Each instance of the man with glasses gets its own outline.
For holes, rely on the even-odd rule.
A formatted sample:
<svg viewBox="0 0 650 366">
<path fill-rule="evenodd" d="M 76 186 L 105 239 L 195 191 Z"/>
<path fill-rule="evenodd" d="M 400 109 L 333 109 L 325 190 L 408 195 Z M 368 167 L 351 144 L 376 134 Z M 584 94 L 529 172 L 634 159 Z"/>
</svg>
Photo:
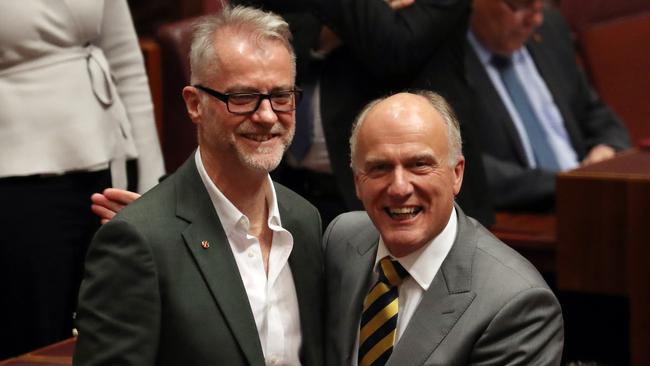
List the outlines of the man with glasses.
<svg viewBox="0 0 650 366">
<path fill-rule="evenodd" d="M 220 100 L 226 104 L 229 112 L 235 114 L 245 115 L 253 113 L 258 109 L 262 101 L 266 99 L 270 101 L 272 110 L 276 112 L 290 112 L 294 111 L 301 96 L 301 91 L 297 89 L 291 90 L 277 91 L 269 94 L 257 93 L 231 93 L 225 94 L 199 84 L 195 84 L 194 87 Z"/>
<path fill-rule="evenodd" d="M 621 122 L 591 88 L 575 61 L 575 54 L 568 27 L 557 10 L 544 7 L 542 0 L 474 0 L 468 38 L 470 45 L 466 60 L 468 77 L 478 97 L 478 130 L 481 137 L 484 163 L 495 207 L 501 209 L 548 210 L 554 206 L 555 173 L 610 158 L 619 150 L 630 147 L 628 134 Z"/>
<path fill-rule="evenodd" d="M 287 23 L 276 15 L 249 8 L 235 7 L 205 18 L 196 25 L 190 57 L 192 86 L 184 87 L 183 94 L 189 115 L 198 128 L 198 150 L 177 171 L 102 227 L 90 246 L 80 296 L 77 322 L 79 334 L 74 360 L 77 365 L 318 365 L 323 363 L 321 332 L 322 263 L 320 249 L 321 224 L 317 210 L 298 195 L 271 181 L 269 174 L 279 163 L 294 134 L 295 110 L 301 94 L 295 87 L 295 57 L 289 41 L 290 35 Z"/>
</svg>

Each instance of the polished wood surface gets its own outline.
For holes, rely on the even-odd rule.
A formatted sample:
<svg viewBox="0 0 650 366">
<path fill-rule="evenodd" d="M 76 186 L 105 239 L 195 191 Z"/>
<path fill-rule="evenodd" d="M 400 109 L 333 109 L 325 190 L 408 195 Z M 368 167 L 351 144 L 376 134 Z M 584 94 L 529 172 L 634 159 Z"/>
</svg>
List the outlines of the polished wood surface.
<svg viewBox="0 0 650 366">
<path fill-rule="evenodd" d="M 537 269 L 543 273 L 554 273 L 556 268 L 555 262 L 557 241 L 556 232 L 556 218 L 554 214 L 539 214 L 496 212 L 495 224 L 489 229 L 496 237 L 516 250 L 534 264 Z"/>
<path fill-rule="evenodd" d="M 650 255 L 650 149 L 634 149 L 623 153 L 613 159 L 558 175 L 557 185 L 557 285 L 559 289 L 611 295 L 623 295 L 628 297 L 630 309 L 630 343 L 632 365 L 650 365 Z"/>
<path fill-rule="evenodd" d="M 72 357 L 75 344 L 75 338 L 71 338 L 66 340 L 59 342 L 20 356 L 3 361 L 0 361 L 0 366 L 51 366 L 72 365 Z"/>
</svg>

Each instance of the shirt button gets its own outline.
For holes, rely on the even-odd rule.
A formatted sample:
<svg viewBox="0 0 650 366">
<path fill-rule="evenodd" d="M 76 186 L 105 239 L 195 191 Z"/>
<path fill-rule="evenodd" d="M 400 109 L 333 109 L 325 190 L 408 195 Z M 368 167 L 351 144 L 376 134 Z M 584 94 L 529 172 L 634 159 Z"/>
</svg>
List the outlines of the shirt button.
<svg viewBox="0 0 650 366">
<path fill-rule="evenodd" d="M 249 258 L 251 258 L 255 257 L 255 252 L 253 250 L 249 250 L 247 255 L 248 255 Z"/>
</svg>

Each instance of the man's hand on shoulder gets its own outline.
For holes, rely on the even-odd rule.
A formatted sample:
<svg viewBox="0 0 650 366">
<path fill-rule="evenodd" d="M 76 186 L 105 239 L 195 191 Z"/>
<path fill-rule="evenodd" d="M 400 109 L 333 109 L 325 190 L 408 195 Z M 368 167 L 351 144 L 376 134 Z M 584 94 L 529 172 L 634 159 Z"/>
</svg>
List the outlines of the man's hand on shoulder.
<svg viewBox="0 0 650 366">
<path fill-rule="evenodd" d="M 112 188 L 107 188 L 101 193 L 96 193 L 91 196 L 92 205 L 91 206 L 91 210 L 101 219 L 101 223 L 104 224 L 114 217 L 116 213 L 132 202 L 139 198 L 140 194 L 120 189 Z"/>
</svg>

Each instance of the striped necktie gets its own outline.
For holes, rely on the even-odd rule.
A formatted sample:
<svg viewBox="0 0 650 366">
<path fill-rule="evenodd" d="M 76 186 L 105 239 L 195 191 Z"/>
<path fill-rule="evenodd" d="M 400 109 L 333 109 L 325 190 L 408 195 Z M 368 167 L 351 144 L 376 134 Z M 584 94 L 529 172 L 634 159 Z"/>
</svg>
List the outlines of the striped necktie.
<svg viewBox="0 0 650 366">
<path fill-rule="evenodd" d="M 396 329 L 398 313 L 398 287 L 409 274 L 397 261 L 392 261 L 389 257 L 385 257 L 379 262 L 378 280 L 364 300 L 362 317 L 360 327 L 358 365 L 363 366 L 380 366 L 386 363 L 392 352 L 396 336 Z"/>
</svg>

